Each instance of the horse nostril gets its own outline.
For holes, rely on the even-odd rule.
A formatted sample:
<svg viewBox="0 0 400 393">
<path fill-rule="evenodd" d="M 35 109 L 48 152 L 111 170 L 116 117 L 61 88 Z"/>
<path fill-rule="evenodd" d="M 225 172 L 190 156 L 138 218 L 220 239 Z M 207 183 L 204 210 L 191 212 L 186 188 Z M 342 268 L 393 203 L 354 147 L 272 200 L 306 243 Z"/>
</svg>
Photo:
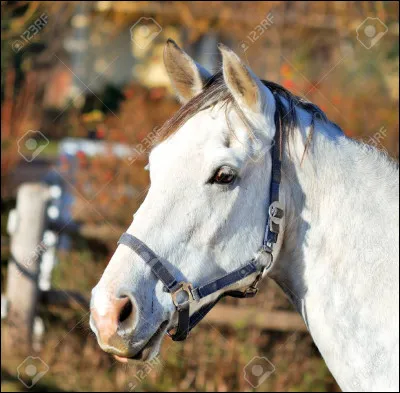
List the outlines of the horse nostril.
<svg viewBox="0 0 400 393">
<path fill-rule="evenodd" d="M 121 340 L 117 336 L 125 335 L 132 332 L 135 329 L 137 321 L 137 312 L 135 300 L 132 295 L 126 292 L 116 297 L 106 296 L 96 298 L 92 301 L 91 312 L 91 323 L 101 344 L 107 346 L 116 346 L 112 343 L 116 340 Z"/>
<path fill-rule="evenodd" d="M 119 323 L 123 323 L 125 321 L 131 316 L 133 309 L 132 303 L 130 299 L 128 297 L 124 297 L 121 299 L 124 299 L 126 301 L 119 315 L 118 321 Z"/>
</svg>

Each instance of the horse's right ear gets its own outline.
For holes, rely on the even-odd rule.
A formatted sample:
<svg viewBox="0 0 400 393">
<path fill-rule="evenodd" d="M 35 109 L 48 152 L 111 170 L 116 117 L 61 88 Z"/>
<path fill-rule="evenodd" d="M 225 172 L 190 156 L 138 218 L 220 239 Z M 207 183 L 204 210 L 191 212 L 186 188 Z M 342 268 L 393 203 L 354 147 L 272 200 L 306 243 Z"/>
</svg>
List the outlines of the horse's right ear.
<svg viewBox="0 0 400 393">
<path fill-rule="evenodd" d="M 242 61 L 234 52 L 223 44 L 219 44 L 218 46 L 222 56 L 222 66 L 225 83 L 235 99 L 242 108 L 246 107 L 255 112 L 262 111 L 268 101 L 266 94 L 268 94 L 267 90 L 259 79 Z"/>
<path fill-rule="evenodd" d="M 197 63 L 187 54 L 172 40 L 168 39 L 164 49 L 164 63 L 173 87 L 182 103 L 185 103 L 199 93 L 200 93 L 208 79 L 212 76 L 210 73 Z"/>
</svg>

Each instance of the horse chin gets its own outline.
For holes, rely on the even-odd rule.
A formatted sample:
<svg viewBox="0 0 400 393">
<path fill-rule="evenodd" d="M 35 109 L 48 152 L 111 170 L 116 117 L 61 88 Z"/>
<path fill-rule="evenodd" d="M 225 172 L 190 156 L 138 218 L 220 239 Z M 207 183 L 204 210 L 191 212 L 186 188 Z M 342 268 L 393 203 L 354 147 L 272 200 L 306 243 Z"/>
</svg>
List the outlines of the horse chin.
<svg viewBox="0 0 400 393">
<path fill-rule="evenodd" d="M 150 347 L 146 347 L 142 349 L 139 353 L 132 357 L 123 357 L 115 355 L 114 354 L 114 358 L 118 361 L 122 363 L 144 363 L 150 361 L 155 358 L 158 354 L 159 350 L 155 348 L 148 346 Z"/>
<path fill-rule="evenodd" d="M 122 363 L 134 362 L 135 363 L 141 363 L 151 361 L 158 356 L 161 344 L 162 341 L 166 333 L 167 329 L 168 322 L 164 322 L 155 333 L 139 351 L 133 356 L 126 357 L 122 356 L 114 355 L 114 358 L 118 361 Z"/>
</svg>

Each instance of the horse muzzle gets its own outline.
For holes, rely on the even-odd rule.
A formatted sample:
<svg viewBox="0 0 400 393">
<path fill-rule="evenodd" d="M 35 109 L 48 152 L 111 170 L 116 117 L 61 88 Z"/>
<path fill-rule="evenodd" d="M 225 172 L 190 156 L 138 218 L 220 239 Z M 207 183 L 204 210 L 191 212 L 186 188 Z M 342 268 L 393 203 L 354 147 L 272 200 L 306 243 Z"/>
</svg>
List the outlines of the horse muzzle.
<svg viewBox="0 0 400 393">
<path fill-rule="evenodd" d="M 98 343 L 102 350 L 115 356 L 118 361 L 125 362 L 129 359 L 140 361 L 145 361 L 149 360 L 157 354 L 162 339 L 166 332 L 169 321 L 165 321 L 158 325 L 147 323 L 143 316 L 139 315 L 138 307 L 132 294 L 120 292 L 118 297 L 112 297 L 99 289 L 95 288 L 92 294 L 91 306 L 90 327 L 96 335 Z M 139 323 L 140 319 L 145 323 Z"/>
</svg>

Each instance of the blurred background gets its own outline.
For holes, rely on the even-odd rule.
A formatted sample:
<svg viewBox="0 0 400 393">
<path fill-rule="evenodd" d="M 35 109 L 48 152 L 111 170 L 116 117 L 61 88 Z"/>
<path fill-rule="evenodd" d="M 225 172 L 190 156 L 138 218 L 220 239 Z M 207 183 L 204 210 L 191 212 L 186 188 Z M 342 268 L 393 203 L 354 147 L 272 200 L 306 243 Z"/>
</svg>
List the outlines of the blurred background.
<svg viewBox="0 0 400 393">
<path fill-rule="evenodd" d="M 172 38 L 197 61 L 210 70 L 216 70 L 221 62 L 216 44 L 223 42 L 237 52 L 259 77 L 279 83 L 294 93 L 316 103 L 351 137 L 373 145 L 398 160 L 399 43 L 398 2 L 158 2 L 92 1 L 71 2 L 1 1 L 1 72 L 1 185 L 2 210 L 1 233 L 2 331 L 2 391 L 36 390 L 49 391 L 339 391 L 303 324 L 279 289 L 270 281 L 263 283 L 260 296 L 246 301 L 224 300 L 184 343 L 164 342 L 160 358 L 146 366 L 121 365 L 100 350 L 88 326 L 88 299 L 116 246 L 117 239 L 131 222 L 133 213 L 144 199 L 148 186 L 147 155 L 157 136 L 157 128 L 180 107 L 171 91 L 162 61 L 162 51 L 167 38 Z M 256 382 L 249 377 L 249 369 L 256 361 L 262 361 L 263 373 Z M 29 234 L 19 232 L 24 225 Z"/>
</svg>

